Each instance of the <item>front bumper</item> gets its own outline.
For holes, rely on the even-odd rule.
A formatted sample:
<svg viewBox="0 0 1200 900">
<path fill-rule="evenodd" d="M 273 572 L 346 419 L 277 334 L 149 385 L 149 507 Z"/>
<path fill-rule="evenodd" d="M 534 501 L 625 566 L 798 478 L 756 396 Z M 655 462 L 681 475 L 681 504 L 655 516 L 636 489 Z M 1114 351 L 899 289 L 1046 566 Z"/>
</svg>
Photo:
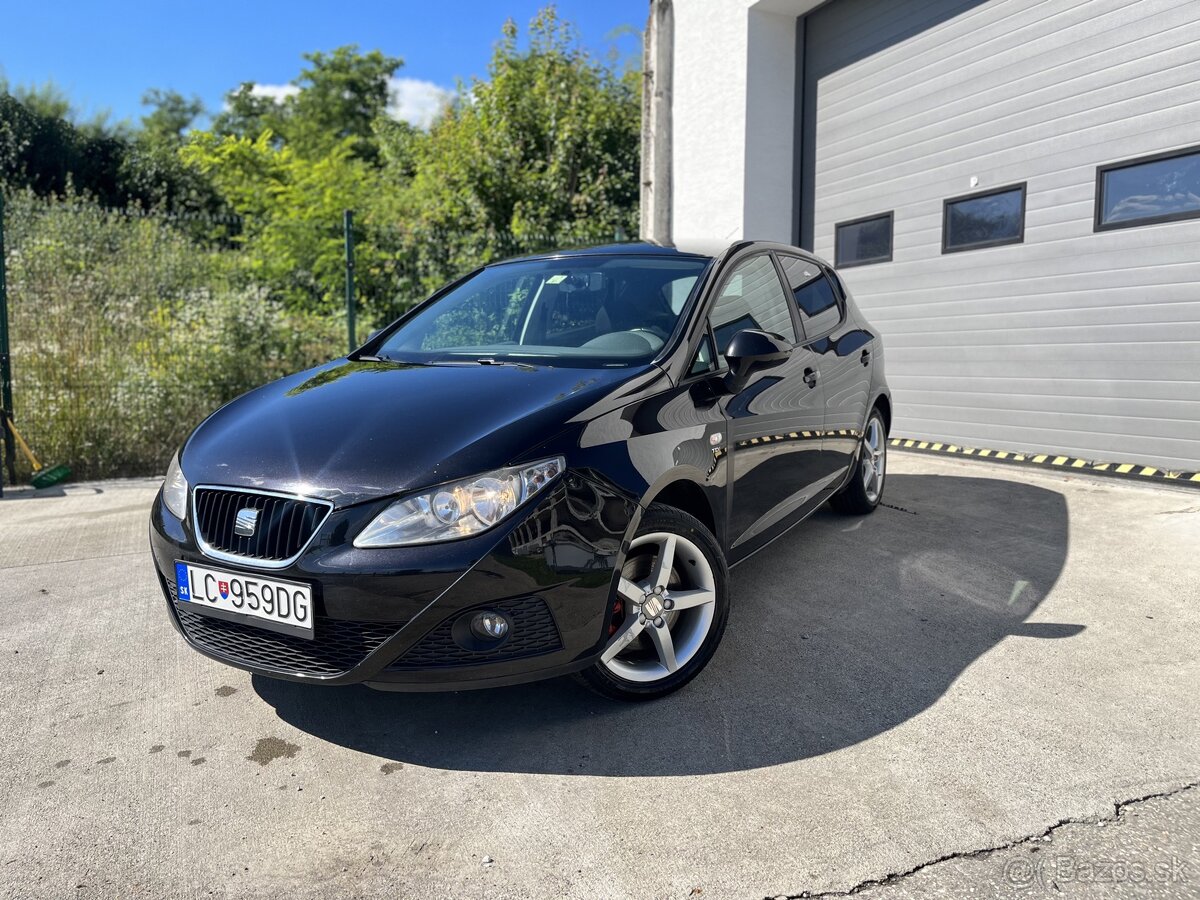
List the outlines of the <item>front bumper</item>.
<svg viewBox="0 0 1200 900">
<path fill-rule="evenodd" d="M 156 499 L 151 515 L 149 543 L 172 623 L 191 646 L 217 661 L 274 678 L 333 685 L 360 683 L 395 690 L 451 690 L 502 685 L 551 677 L 584 668 L 595 661 L 607 635 L 609 600 L 623 539 L 637 505 L 593 475 L 571 471 L 538 502 L 492 531 L 470 539 L 420 547 L 364 550 L 352 547 L 353 537 L 387 504 L 387 500 L 334 510 L 302 557 L 285 569 L 262 570 L 207 558 L 198 547 L 191 523 L 178 520 Z M 314 636 L 311 640 L 205 615 L 175 600 L 175 560 L 313 584 Z M 480 650 L 458 644 L 453 624 L 464 612 L 478 608 L 500 609 L 513 623 L 508 636 L 492 649 Z"/>
</svg>

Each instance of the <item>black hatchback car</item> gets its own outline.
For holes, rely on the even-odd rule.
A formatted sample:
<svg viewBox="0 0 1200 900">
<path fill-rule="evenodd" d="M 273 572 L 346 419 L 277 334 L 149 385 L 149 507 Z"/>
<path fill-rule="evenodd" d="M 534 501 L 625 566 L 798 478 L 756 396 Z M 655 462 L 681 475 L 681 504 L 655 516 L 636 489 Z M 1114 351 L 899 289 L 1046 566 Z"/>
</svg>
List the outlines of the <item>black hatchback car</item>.
<svg viewBox="0 0 1200 900">
<path fill-rule="evenodd" d="M 478 688 L 577 673 L 600 693 L 629 700 L 660 696 L 687 684 L 713 657 L 730 613 L 728 566 L 743 561 L 829 500 L 840 512 L 869 514 L 882 498 L 891 403 L 883 374 L 883 349 L 834 270 L 804 250 L 770 243 L 743 242 L 717 248 L 636 243 L 543 255 L 484 266 L 442 289 L 348 356 L 259 388 L 222 407 L 195 429 L 172 462 L 151 517 L 150 544 L 170 617 L 188 643 L 215 660 L 268 676 L 311 683 L 411 690 Z"/>
</svg>

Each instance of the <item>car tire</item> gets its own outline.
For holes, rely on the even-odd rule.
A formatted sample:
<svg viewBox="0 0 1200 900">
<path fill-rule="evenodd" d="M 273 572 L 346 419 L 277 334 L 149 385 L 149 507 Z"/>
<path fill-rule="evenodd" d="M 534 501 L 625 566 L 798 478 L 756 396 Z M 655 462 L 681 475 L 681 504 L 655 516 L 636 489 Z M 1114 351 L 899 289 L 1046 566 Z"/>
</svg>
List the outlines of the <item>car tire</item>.
<svg viewBox="0 0 1200 900">
<path fill-rule="evenodd" d="M 881 502 L 886 481 L 887 441 L 887 429 L 878 407 L 872 409 L 866 425 L 857 460 L 854 465 L 854 473 L 846 485 L 830 498 L 830 504 L 837 512 L 849 515 L 865 515 L 873 512 Z"/>
<path fill-rule="evenodd" d="M 652 700 L 680 689 L 700 673 L 713 656 L 725 630 L 729 609 L 728 568 L 714 535 L 697 518 L 672 507 L 653 503 L 647 510 L 632 540 L 612 596 L 609 641 L 599 661 L 578 675 L 584 684 L 603 696 L 624 701 Z M 662 559 L 670 555 L 669 575 L 662 577 Z"/>
</svg>

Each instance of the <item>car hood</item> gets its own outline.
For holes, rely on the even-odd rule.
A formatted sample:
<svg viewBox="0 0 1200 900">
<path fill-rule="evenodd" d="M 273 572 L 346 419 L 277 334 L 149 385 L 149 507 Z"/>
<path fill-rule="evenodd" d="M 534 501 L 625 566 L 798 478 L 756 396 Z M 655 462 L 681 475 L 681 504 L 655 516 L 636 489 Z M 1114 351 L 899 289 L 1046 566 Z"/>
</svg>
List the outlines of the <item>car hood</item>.
<svg viewBox="0 0 1200 900">
<path fill-rule="evenodd" d="M 616 369 L 591 369 L 469 364 L 421 365 L 343 359 L 266 385 L 227 404 L 202 423 L 185 445 L 180 464 L 189 483 L 237 486 L 281 491 L 328 499 L 340 507 L 502 467 L 561 430 L 573 418 L 623 384 L 657 368 L 649 365 Z"/>
</svg>

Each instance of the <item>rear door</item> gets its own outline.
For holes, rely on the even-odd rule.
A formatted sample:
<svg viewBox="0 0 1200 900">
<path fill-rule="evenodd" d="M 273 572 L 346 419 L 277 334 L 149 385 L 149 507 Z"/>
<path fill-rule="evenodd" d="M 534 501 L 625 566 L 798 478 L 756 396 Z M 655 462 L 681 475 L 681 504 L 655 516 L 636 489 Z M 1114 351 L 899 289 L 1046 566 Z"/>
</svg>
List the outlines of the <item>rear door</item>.
<svg viewBox="0 0 1200 900">
<path fill-rule="evenodd" d="M 817 355 L 803 345 L 787 295 L 770 254 L 765 251 L 745 257 L 734 265 L 718 290 L 709 317 L 717 348 L 722 354 L 737 330 L 760 329 L 783 337 L 795 347 L 789 359 L 776 366 L 752 374 L 738 392 L 726 399 L 725 410 L 729 419 L 732 488 L 730 492 L 729 533 L 732 559 L 739 559 L 775 535 L 813 505 L 826 467 L 822 464 L 820 432 L 824 415 L 824 394 L 819 375 Z"/>
<path fill-rule="evenodd" d="M 848 314 L 846 299 L 838 279 L 816 261 L 778 252 L 778 258 L 787 281 L 808 349 L 816 356 L 824 385 L 823 461 L 831 474 L 842 475 L 853 460 L 865 421 L 870 395 L 870 335 L 859 327 Z M 836 476 L 831 487 L 837 487 L 842 479 Z"/>
</svg>

